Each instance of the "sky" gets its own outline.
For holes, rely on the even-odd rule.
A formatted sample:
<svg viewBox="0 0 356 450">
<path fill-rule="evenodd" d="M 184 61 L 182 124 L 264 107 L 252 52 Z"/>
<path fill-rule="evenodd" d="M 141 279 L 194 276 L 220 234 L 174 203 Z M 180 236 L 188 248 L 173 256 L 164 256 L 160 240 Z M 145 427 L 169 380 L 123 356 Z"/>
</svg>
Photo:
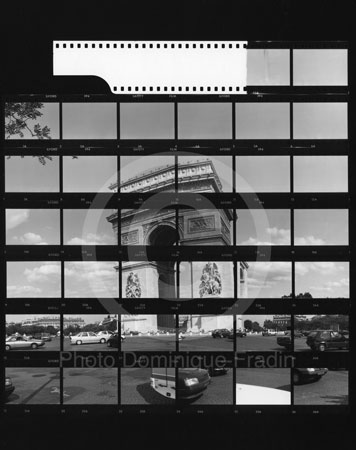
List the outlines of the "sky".
<svg viewBox="0 0 356 450">
<path fill-rule="evenodd" d="M 63 103 L 63 139 L 117 139 L 117 121 L 116 102 L 110 103 Z"/>
<path fill-rule="evenodd" d="M 54 156 L 52 161 L 47 160 L 46 164 L 42 166 L 37 157 L 29 156 L 25 156 L 22 158 L 19 156 L 11 156 L 9 159 L 5 157 L 5 188 L 6 192 L 59 192 L 59 157 Z"/>
<path fill-rule="evenodd" d="M 27 124 L 33 131 L 34 125 L 39 124 L 42 128 L 47 125 L 50 129 L 49 136 L 53 139 L 59 139 L 59 103 L 43 103 L 43 108 L 39 109 L 39 110 L 43 115 L 39 117 L 34 120 L 28 120 Z M 32 137 L 31 133 L 27 130 L 23 129 L 24 137 L 22 138 L 18 135 L 13 135 L 9 137 L 9 139 L 37 139 L 37 137 Z"/>
<path fill-rule="evenodd" d="M 232 103 L 178 103 L 178 138 L 183 139 L 232 139 Z"/>
<path fill-rule="evenodd" d="M 121 139 L 174 139 L 174 103 L 120 103 L 120 135 Z"/>
<path fill-rule="evenodd" d="M 7 297 L 60 297 L 60 263 L 53 261 L 18 261 L 7 263 Z M 114 261 L 82 261 L 80 262 L 65 262 L 65 297 L 106 297 L 117 296 L 118 275 L 114 268 L 118 263 Z"/>
<path fill-rule="evenodd" d="M 112 224 L 105 219 L 115 211 L 108 209 L 79 209 L 75 210 L 71 209 L 65 209 L 63 214 L 64 232 L 64 245 L 117 245 L 117 239 L 112 228 Z"/>
<path fill-rule="evenodd" d="M 60 245 L 60 211 L 57 209 L 6 209 L 6 245 Z"/>
<path fill-rule="evenodd" d="M 295 245 L 348 245 L 348 210 L 316 209 L 294 209 L 294 241 Z M 238 245 L 290 245 L 290 210 L 266 209 L 244 209 L 242 210 L 237 210 L 237 241 Z"/>
<path fill-rule="evenodd" d="M 296 209 L 294 212 L 294 235 L 295 245 L 348 245 L 348 210 L 336 209 L 320 209 L 314 210 Z"/>
<path fill-rule="evenodd" d="M 295 286 L 296 294 L 310 292 L 314 298 L 323 297 L 349 297 L 349 262 L 340 262 L 324 261 L 322 262 L 295 262 L 296 279 Z"/>
<path fill-rule="evenodd" d="M 347 192 L 348 188 L 348 156 L 296 156 L 293 158 L 294 184 L 294 192 Z"/>
<path fill-rule="evenodd" d="M 302 85 L 347 85 L 347 49 L 293 49 L 293 84 L 297 86 Z M 290 85 L 290 80 L 289 49 L 248 49 L 247 54 L 247 85 Z"/>
<path fill-rule="evenodd" d="M 247 49 L 247 85 L 290 85 L 290 74 L 289 49 Z"/>
<path fill-rule="evenodd" d="M 79 156 L 78 159 L 74 159 L 70 156 L 63 156 L 63 186 L 64 192 L 113 192 L 109 188 L 110 185 L 117 182 L 117 156 Z"/>
<path fill-rule="evenodd" d="M 52 261 L 12 261 L 7 263 L 7 297 L 30 297 L 34 298 L 39 297 L 60 297 L 60 262 Z"/>
<path fill-rule="evenodd" d="M 347 139 L 347 103 L 336 103 L 330 102 L 314 103 L 310 102 L 306 103 L 300 102 L 302 103 L 294 103 L 293 108 L 294 120 L 293 124 L 294 138 L 297 139 Z"/>
<path fill-rule="evenodd" d="M 251 102 L 247 103 L 236 103 L 236 139 L 290 139 L 290 134 L 289 107 L 289 103 L 266 103 Z"/>
<path fill-rule="evenodd" d="M 300 49 L 293 49 L 293 77 L 294 85 L 347 85 L 347 49 L 310 49 L 306 50 Z"/>
<path fill-rule="evenodd" d="M 237 235 L 237 245 L 290 245 L 290 210 L 272 209 L 242 209 L 237 211 L 237 225 L 236 229 Z"/>
<path fill-rule="evenodd" d="M 283 262 L 275 261 L 271 262 L 265 261 L 255 261 L 253 262 L 248 262 L 249 267 L 247 273 L 248 297 L 251 298 L 280 298 L 284 295 L 289 295 L 291 292 L 291 262 Z"/>
<path fill-rule="evenodd" d="M 237 192 L 290 192 L 290 158 L 287 156 L 236 156 L 236 188 Z"/>
<path fill-rule="evenodd" d="M 64 268 L 65 272 L 65 297 L 118 297 L 118 274 L 114 268 L 118 263 L 114 261 L 83 261 L 79 262 L 65 262 Z"/>
<path fill-rule="evenodd" d="M 288 102 L 239 102 L 235 104 L 236 139 L 290 139 L 290 108 Z M 347 103 L 331 102 L 312 103 L 297 102 L 293 103 L 293 130 L 295 139 L 347 139 Z M 232 103 L 225 102 L 209 103 L 178 103 L 178 139 L 232 139 Z M 71 103 L 63 102 L 63 139 L 117 139 L 117 103 Z M 122 139 L 174 139 L 174 107 L 173 103 L 120 103 L 120 134 Z M 38 122 L 51 128 L 52 139 L 59 139 L 59 105 L 55 103 L 46 103 L 43 109 L 43 115 Z M 264 78 L 281 81 L 275 76 L 279 66 L 284 66 L 283 57 L 269 54 L 266 62 L 261 60 L 261 56 L 252 56 L 253 64 L 264 67 Z M 10 139 L 22 139 L 17 135 Z M 310 70 L 311 78 L 315 76 Z M 30 138 L 27 134 L 23 138 Z M 255 82 L 261 81 L 258 77 Z M 336 74 L 336 79 L 340 76 Z"/>
</svg>

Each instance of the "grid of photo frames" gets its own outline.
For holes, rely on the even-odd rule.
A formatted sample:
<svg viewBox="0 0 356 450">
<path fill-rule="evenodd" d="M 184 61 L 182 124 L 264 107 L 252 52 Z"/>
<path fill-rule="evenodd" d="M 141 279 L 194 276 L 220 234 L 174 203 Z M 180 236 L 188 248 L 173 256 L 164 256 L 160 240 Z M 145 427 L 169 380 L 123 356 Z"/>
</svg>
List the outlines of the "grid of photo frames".
<svg viewBox="0 0 356 450">
<path fill-rule="evenodd" d="M 258 412 L 262 410 L 297 413 L 317 410 L 343 412 L 349 408 L 349 322 L 350 304 L 348 92 L 347 45 L 340 43 L 317 44 L 248 42 L 248 87 L 245 95 L 232 95 L 46 96 L 10 97 L 4 100 L 5 129 L 2 160 L 4 179 L 2 186 L 5 260 L 2 265 L 3 348 L 6 354 L 2 380 L 2 409 L 7 413 L 42 410 L 69 412 L 106 411 L 119 413 L 148 411 L 187 412 Z"/>
</svg>

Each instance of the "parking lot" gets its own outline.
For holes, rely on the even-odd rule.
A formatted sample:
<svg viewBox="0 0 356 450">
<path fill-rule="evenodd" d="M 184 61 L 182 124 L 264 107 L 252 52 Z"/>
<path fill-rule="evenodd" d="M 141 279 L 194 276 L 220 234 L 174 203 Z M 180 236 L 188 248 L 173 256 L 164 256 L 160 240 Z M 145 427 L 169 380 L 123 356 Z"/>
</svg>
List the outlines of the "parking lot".
<svg viewBox="0 0 356 450">
<path fill-rule="evenodd" d="M 117 388 L 118 372 L 116 368 L 97 368 L 93 369 L 79 368 L 69 368 L 63 370 L 64 374 L 63 387 L 63 400 L 65 404 L 95 404 L 99 405 L 104 404 L 117 404 L 118 402 Z"/>
<path fill-rule="evenodd" d="M 214 338 L 209 335 L 194 335 L 192 336 L 186 335 L 183 340 L 179 341 L 179 351 L 233 351 L 233 340 L 225 338 Z"/>
<path fill-rule="evenodd" d="M 150 386 L 151 368 L 121 368 L 121 404 L 148 405 L 175 405 L 175 401 L 159 394 Z"/>
<path fill-rule="evenodd" d="M 325 405 L 329 406 L 338 405 L 348 405 L 348 378 L 349 374 L 348 371 L 342 370 L 330 370 L 319 380 L 306 382 L 302 384 L 294 386 L 294 405 Z"/>
<path fill-rule="evenodd" d="M 60 400 L 60 374 L 59 369 L 55 368 L 6 368 L 6 376 L 11 378 L 15 391 L 8 397 L 7 404 L 59 404 Z"/>
<path fill-rule="evenodd" d="M 122 351 L 175 351 L 176 347 L 176 334 L 171 334 L 169 335 L 140 336 L 126 336 L 125 342 L 121 343 Z"/>
<path fill-rule="evenodd" d="M 277 344 L 277 336 L 248 335 L 245 337 L 236 337 L 236 348 L 238 352 L 253 351 L 286 351 L 285 348 Z"/>
<path fill-rule="evenodd" d="M 12 352 L 15 351 L 28 351 L 32 352 L 37 351 L 59 351 L 60 349 L 60 337 L 53 337 L 51 341 L 46 341 L 44 345 L 36 349 L 26 348 L 17 348 L 9 350 Z"/>
</svg>

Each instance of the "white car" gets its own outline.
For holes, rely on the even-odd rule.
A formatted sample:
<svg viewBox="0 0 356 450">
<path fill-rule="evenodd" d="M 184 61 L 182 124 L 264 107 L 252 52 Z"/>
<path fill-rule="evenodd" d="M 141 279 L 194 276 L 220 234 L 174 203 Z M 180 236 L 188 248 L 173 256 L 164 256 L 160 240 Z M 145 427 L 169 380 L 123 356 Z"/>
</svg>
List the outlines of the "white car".
<svg viewBox="0 0 356 450">
<path fill-rule="evenodd" d="M 106 340 L 104 341 L 107 342 L 107 341 L 113 334 L 113 332 L 106 330 L 102 331 L 100 331 L 96 333 L 97 336 Z"/>
<path fill-rule="evenodd" d="M 106 337 L 100 336 L 93 332 L 81 332 L 76 335 L 70 337 L 71 344 L 82 345 L 80 344 L 91 343 L 105 343 L 107 339 Z"/>
<path fill-rule="evenodd" d="M 243 384 L 238 383 L 236 386 L 236 404 L 239 405 L 291 405 L 291 392 L 279 389 L 260 386 Z"/>
<path fill-rule="evenodd" d="M 22 336 L 11 336 L 7 338 L 6 337 L 5 349 L 8 351 L 12 349 L 19 349 L 26 348 L 37 349 L 37 348 L 45 345 L 45 342 L 41 340 L 27 338 Z"/>
</svg>

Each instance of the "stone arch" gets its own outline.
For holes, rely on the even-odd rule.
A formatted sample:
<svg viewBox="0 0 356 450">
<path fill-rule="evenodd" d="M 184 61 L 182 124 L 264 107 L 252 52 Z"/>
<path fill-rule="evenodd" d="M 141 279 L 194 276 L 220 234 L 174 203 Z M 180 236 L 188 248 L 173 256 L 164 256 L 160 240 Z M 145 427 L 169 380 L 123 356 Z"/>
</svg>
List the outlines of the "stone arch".
<svg viewBox="0 0 356 450">
<path fill-rule="evenodd" d="M 145 240 L 145 245 L 162 246 L 171 246 L 176 244 L 176 230 L 175 225 L 167 221 L 165 221 L 152 226 L 147 233 Z"/>
</svg>

